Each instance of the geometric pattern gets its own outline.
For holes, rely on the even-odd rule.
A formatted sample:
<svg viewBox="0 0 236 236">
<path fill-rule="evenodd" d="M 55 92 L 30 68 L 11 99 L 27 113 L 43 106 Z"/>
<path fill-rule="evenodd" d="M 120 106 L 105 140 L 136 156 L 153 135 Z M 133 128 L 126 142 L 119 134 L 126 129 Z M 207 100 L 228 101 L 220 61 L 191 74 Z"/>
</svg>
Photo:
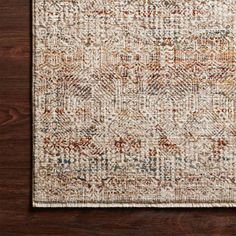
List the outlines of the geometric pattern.
<svg viewBox="0 0 236 236">
<path fill-rule="evenodd" d="M 34 0 L 33 13 L 33 122 L 34 140 L 33 207 L 165 207 L 236 206 L 236 38 L 236 0 L 54 0 Z"/>
</svg>

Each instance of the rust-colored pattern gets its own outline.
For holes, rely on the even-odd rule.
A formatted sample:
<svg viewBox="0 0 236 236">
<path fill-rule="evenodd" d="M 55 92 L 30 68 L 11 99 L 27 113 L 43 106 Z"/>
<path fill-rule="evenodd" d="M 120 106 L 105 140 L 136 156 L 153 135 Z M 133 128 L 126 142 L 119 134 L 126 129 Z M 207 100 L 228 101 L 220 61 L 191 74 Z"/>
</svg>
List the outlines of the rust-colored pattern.
<svg viewBox="0 0 236 236">
<path fill-rule="evenodd" d="M 33 74 L 34 96 L 34 150 L 33 205 L 39 207 L 87 207 L 92 206 L 110 207 L 117 206 L 123 207 L 216 206 L 236 206 L 236 70 L 235 63 L 236 41 L 236 0 L 230 0 L 39 0 L 34 0 L 34 69 Z"/>
</svg>

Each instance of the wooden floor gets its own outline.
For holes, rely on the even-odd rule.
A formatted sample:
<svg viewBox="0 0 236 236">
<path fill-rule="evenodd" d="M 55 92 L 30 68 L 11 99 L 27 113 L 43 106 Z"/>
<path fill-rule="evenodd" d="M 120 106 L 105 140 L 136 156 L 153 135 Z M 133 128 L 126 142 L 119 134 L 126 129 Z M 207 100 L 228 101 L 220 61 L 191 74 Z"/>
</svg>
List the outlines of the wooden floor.
<svg viewBox="0 0 236 236">
<path fill-rule="evenodd" d="M 17 235 L 69 235 L 87 236 L 91 235 L 116 236 L 150 236 L 156 235 L 160 236 L 171 235 L 220 235 L 224 236 L 231 235 L 236 235 L 236 209 L 232 208 L 206 209 L 130 209 L 126 208 L 122 209 L 33 209 L 31 206 L 31 160 L 32 156 L 31 149 L 31 39 L 31 5 L 30 0 L 0 0 L 0 36 L 0 236 Z"/>
</svg>

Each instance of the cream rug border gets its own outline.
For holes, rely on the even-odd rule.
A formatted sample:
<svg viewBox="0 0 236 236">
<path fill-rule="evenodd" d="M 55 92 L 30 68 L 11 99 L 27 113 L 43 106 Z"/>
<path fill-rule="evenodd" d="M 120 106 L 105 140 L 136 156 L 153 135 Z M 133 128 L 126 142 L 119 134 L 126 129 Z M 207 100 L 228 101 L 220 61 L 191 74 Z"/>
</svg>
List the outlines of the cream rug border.
<svg viewBox="0 0 236 236">
<path fill-rule="evenodd" d="M 128 203 L 46 203 L 34 202 L 33 200 L 33 207 L 48 208 L 61 208 L 65 207 L 70 208 L 77 208 L 75 207 L 84 208 L 198 208 L 205 207 L 203 208 L 223 207 L 236 207 L 236 203 L 158 203 L 152 204 L 140 203 L 132 203 L 134 204 Z"/>
</svg>

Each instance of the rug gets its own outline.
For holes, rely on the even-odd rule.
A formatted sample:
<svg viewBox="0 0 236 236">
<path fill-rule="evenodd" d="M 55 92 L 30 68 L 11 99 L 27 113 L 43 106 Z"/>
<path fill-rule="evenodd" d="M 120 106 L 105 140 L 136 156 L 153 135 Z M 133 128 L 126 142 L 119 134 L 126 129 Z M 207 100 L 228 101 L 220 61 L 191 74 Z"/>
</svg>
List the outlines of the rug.
<svg viewBox="0 0 236 236">
<path fill-rule="evenodd" d="M 33 172 L 33 206 L 38 207 L 224 207 L 236 206 L 236 70 L 235 63 L 236 41 L 236 0 L 59 0 L 34 0 L 33 9 Z"/>
</svg>

